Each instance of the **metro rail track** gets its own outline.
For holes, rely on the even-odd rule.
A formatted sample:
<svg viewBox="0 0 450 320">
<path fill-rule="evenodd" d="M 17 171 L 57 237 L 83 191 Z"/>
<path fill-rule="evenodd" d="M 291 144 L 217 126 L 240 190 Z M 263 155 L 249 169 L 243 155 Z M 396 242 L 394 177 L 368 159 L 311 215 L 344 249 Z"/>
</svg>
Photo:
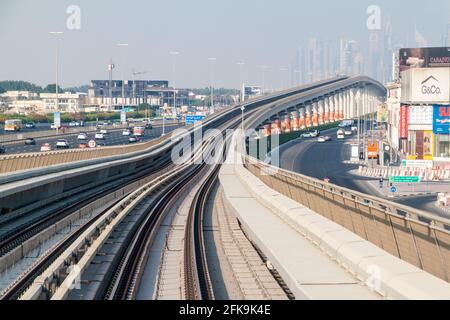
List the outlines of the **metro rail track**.
<svg viewBox="0 0 450 320">
<path fill-rule="evenodd" d="M 184 253 L 184 292 L 186 299 L 199 300 L 214 300 L 214 295 L 208 271 L 203 233 L 203 215 L 206 209 L 207 201 L 216 182 L 220 167 L 219 163 L 212 169 L 202 161 L 201 165 L 190 163 L 178 166 L 167 164 L 151 168 L 146 171 L 146 177 L 157 173 L 161 173 L 136 194 L 132 193 L 126 197 L 119 199 L 53 248 L 50 253 L 41 259 L 23 277 L 7 290 L 1 299 L 18 299 L 30 286 L 36 278 L 51 266 L 53 262 L 67 250 L 73 242 L 78 240 L 87 229 L 93 226 L 105 215 L 114 208 L 125 209 L 130 203 L 146 193 L 141 200 L 153 197 L 148 207 L 143 210 L 142 215 L 127 235 L 110 265 L 100 288 L 95 295 L 95 299 L 121 300 L 135 299 L 138 291 L 150 250 L 162 221 L 167 214 L 171 206 L 189 187 L 194 181 L 204 179 L 190 206 L 185 232 Z M 100 197 L 135 181 L 142 179 L 143 174 L 128 182 L 76 203 L 62 211 L 57 212 L 34 224 L 30 223 L 24 230 L 0 242 L 0 254 L 3 248 L 13 248 L 68 215 L 74 212 L 78 206 L 91 202 Z M 233 116 L 218 122 L 223 136 L 226 129 L 238 127 L 240 120 L 240 110 L 236 109 Z M 256 102 L 245 114 L 249 115 L 256 112 L 260 102 Z M 203 152 L 209 146 L 206 140 L 200 148 Z M 111 222 L 119 213 L 115 212 L 107 221 Z M 227 141 L 220 150 L 225 154 Z M 79 261 L 82 257 L 76 257 L 75 261 Z M 102 231 L 103 226 L 97 230 Z M 65 280 L 61 279 L 59 283 Z"/>
<path fill-rule="evenodd" d="M 169 166 L 169 160 L 166 160 L 156 166 L 152 166 L 129 177 L 121 178 L 121 183 L 116 183 L 115 179 L 111 182 L 107 182 L 106 185 L 95 186 L 86 190 L 83 190 L 60 200 L 70 202 L 70 199 L 86 194 L 87 196 L 73 202 L 63 208 L 52 211 L 37 218 L 31 219 L 17 226 L 10 231 L 2 235 L 0 239 L 0 257 L 3 256 L 42 231 L 66 217 L 72 214 L 86 205 L 124 187 L 140 180 L 144 177 L 157 173 Z M 14 223 L 14 219 L 10 219 L 2 224 L 9 224 Z M 43 205 L 39 210 L 44 210 L 48 206 Z M 24 218 L 21 215 L 15 219 Z"/>
</svg>

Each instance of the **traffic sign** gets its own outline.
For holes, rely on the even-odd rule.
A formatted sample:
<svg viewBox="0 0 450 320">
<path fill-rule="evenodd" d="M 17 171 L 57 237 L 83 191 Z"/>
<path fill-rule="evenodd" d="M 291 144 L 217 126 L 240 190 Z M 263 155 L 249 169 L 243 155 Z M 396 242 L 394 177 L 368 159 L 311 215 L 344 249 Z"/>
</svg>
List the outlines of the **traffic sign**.
<svg viewBox="0 0 450 320">
<path fill-rule="evenodd" d="M 96 148 L 96 141 L 94 140 L 90 140 L 88 144 L 90 148 Z"/>
<path fill-rule="evenodd" d="M 397 187 L 393 186 L 392 186 L 390 190 L 392 194 L 393 193 L 396 193 L 397 191 Z"/>
<path fill-rule="evenodd" d="M 190 125 L 204 120 L 206 116 L 202 115 L 189 115 L 187 116 L 186 117 L 186 125 Z"/>
<path fill-rule="evenodd" d="M 393 176 L 389 178 L 390 183 L 420 183 L 421 180 L 419 176 Z"/>
</svg>

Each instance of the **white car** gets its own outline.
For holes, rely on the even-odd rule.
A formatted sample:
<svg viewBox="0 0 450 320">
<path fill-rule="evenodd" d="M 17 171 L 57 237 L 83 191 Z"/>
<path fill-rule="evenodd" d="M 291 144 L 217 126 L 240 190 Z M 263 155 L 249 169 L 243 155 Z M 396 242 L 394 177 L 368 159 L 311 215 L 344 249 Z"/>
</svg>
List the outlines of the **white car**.
<svg viewBox="0 0 450 320">
<path fill-rule="evenodd" d="M 321 136 L 318 138 L 318 142 L 320 143 L 324 143 L 330 141 L 331 141 L 331 137 L 327 136 Z"/>
<path fill-rule="evenodd" d="M 52 150 L 50 145 L 49 143 L 45 143 L 41 146 L 40 151 L 43 152 L 47 152 Z"/>
<path fill-rule="evenodd" d="M 352 136 L 353 134 L 353 130 L 352 132 L 351 128 L 346 128 L 344 132 L 344 135 L 347 136 Z"/>
<path fill-rule="evenodd" d="M 70 148 L 70 146 L 67 140 L 63 139 L 58 139 L 60 140 L 57 140 L 56 144 L 56 148 L 58 149 L 62 148 L 66 149 Z"/>
<path fill-rule="evenodd" d="M 130 136 L 131 135 L 131 131 L 129 130 L 123 130 L 122 135 L 125 136 Z"/>
<path fill-rule="evenodd" d="M 315 131 L 309 132 L 307 132 L 303 134 L 302 135 L 303 138 L 314 138 L 319 136 L 320 132 L 316 130 Z"/>
<path fill-rule="evenodd" d="M 56 130 L 57 128 L 57 127 L 53 122 L 50 127 L 52 130 Z"/>
<path fill-rule="evenodd" d="M 106 129 L 102 129 L 101 128 L 100 133 L 106 135 L 104 134 L 108 134 L 108 131 Z"/>
<path fill-rule="evenodd" d="M 95 135 L 95 139 L 98 140 L 104 140 L 105 138 L 104 134 L 102 133 L 96 133 Z"/>
<path fill-rule="evenodd" d="M 86 133 L 80 133 L 77 138 L 79 140 L 87 140 L 88 138 Z"/>
</svg>

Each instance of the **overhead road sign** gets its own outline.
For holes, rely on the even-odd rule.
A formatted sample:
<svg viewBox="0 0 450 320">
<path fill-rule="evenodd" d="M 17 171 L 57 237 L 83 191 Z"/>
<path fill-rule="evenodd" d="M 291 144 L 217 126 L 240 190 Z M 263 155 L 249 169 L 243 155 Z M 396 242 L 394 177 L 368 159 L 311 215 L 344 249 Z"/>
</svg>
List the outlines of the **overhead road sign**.
<svg viewBox="0 0 450 320">
<path fill-rule="evenodd" d="M 421 181 L 420 177 L 418 176 L 393 176 L 389 178 L 390 183 L 420 183 Z"/>
</svg>

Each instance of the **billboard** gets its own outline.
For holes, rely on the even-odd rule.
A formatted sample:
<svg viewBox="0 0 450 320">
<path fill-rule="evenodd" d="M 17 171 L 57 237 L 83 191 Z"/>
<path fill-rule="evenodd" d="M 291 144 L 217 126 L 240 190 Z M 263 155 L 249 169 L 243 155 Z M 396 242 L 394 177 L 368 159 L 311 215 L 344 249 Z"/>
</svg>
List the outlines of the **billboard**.
<svg viewBox="0 0 450 320">
<path fill-rule="evenodd" d="M 403 48 L 399 50 L 399 67 L 400 73 L 411 68 L 425 68 L 446 67 L 450 67 L 450 48 L 446 47 L 432 47 L 428 48 Z"/>
<path fill-rule="evenodd" d="M 433 130 L 434 134 L 450 134 L 450 106 L 448 105 L 434 105 L 433 108 Z"/>
<path fill-rule="evenodd" d="M 399 138 L 402 139 L 407 139 L 408 137 L 408 124 L 409 126 L 408 119 L 408 106 L 404 105 L 403 104 L 400 108 L 399 134 Z"/>
<path fill-rule="evenodd" d="M 434 158 L 434 136 L 432 131 L 424 131 L 423 134 L 423 159 L 426 160 L 433 160 Z"/>
<path fill-rule="evenodd" d="M 433 108 L 432 106 L 420 105 L 411 105 L 409 109 L 409 124 L 412 125 L 432 125 L 433 119 Z"/>
<path fill-rule="evenodd" d="M 414 68 L 402 73 L 402 78 L 401 82 L 402 86 L 402 102 L 407 103 L 440 103 L 438 102 L 447 103 L 450 99 L 450 68 Z"/>
<path fill-rule="evenodd" d="M 389 113 L 386 104 L 382 104 L 378 107 L 377 114 L 377 122 L 380 123 L 384 123 L 388 122 Z"/>
<path fill-rule="evenodd" d="M 198 122 L 202 121 L 206 118 L 205 117 L 204 115 L 187 115 L 186 118 L 186 125 L 190 125 L 195 124 Z"/>
<path fill-rule="evenodd" d="M 127 121 L 127 112 L 125 110 L 121 110 L 120 115 L 121 123 L 126 123 Z"/>
<path fill-rule="evenodd" d="M 368 142 L 367 147 L 368 160 L 369 159 L 377 159 L 378 155 L 379 147 L 379 145 L 377 141 L 372 141 L 374 142 Z"/>
<path fill-rule="evenodd" d="M 61 126 L 61 112 L 54 112 L 54 124 L 56 128 L 60 128 Z"/>
</svg>

